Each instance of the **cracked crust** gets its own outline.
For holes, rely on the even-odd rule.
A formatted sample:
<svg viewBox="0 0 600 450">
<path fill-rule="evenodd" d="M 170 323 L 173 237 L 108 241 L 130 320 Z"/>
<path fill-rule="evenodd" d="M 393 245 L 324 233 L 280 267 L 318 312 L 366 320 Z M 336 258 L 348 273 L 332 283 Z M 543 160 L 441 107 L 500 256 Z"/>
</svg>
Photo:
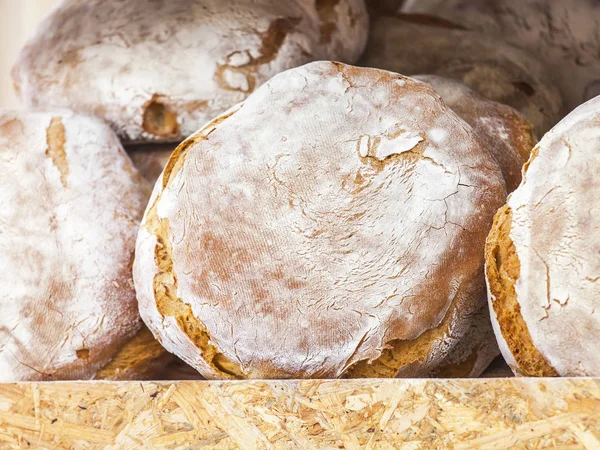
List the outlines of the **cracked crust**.
<svg viewBox="0 0 600 450">
<path fill-rule="evenodd" d="M 500 170 L 490 154 L 481 147 L 470 126 L 453 113 L 428 85 L 393 73 L 321 61 L 284 72 L 263 85 L 245 101 L 181 144 L 174 152 L 155 188 L 138 235 L 134 274 L 142 318 L 166 348 L 210 378 L 293 378 L 357 376 L 350 368 L 369 359 L 372 376 L 387 344 L 400 340 L 407 344 L 395 354 L 399 361 L 385 376 L 422 376 L 435 368 L 461 344 L 475 315 L 485 303 L 483 272 L 483 245 L 493 214 L 505 196 Z M 423 342 L 414 358 L 409 354 L 415 341 Z"/>
<path fill-rule="evenodd" d="M 211 119 L 242 100 L 258 86 L 280 71 L 315 60 L 337 60 L 352 63 L 358 59 L 365 46 L 368 32 L 368 17 L 363 0 L 229 0 L 152 0 L 93 0 L 89 1 L 63 0 L 39 26 L 36 33 L 23 48 L 13 69 L 13 79 L 17 91 L 27 107 L 63 107 L 98 116 L 107 121 L 125 142 L 177 142 L 196 131 Z"/>
<path fill-rule="evenodd" d="M 499 211 L 488 239 L 486 251 L 487 277 L 491 309 L 501 350 L 515 373 L 529 375 L 600 376 L 600 357 L 593 343 L 600 339 L 600 263 L 598 259 L 600 247 L 595 238 L 599 234 L 597 199 L 600 194 L 600 185 L 596 179 L 600 160 L 600 98 L 595 98 L 574 110 L 542 138 L 524 169 L 524 181 L 511 195 L 506 206 Z"/>
<path fill-rule="evenodd" d="M 368 45 L 360 62 L 362 66 L 376 67 L 408 75 L 423 74 L 433 74 L 459 80 L 487 99 L 511 106 L 521 113 L 533 125 L 536 136 L 541 136 L 561 118 L 563 113 L 562 95 L 546 67 L 524 50 L 481 33 L 466 30 L 460 21 L 449 21 L 445 19 L 421 14 L 389 14 L 372 18 Z"/>
<path fill-rule="evenodd" d="M 599 94 L 600 72 L 600 3 L 596 0 L 408 0 L 403 9 L 408 12 L 429 13 L 463 24 L 471 29 L 483 32 L 525 49 L 542 61 L 554 76 L 565 100 L 566 107 L 570 110 Z"/>
<path fill-rule="evenodd" d="M 485 145 L 492 153 L 501 168 L 509 194 L 521 183 L 521 170 L 523 165 L 529 159 L 530 153 L 538 141 L 533 134 L 532 126 L 524 117 L 511 107 L 485 99 L 462 83 L 451 79 L 433 75 L 417 75 L 413 77 L 431 85 L 442 98 L 448 106 L 475 129 Z"/>
<path fill-rule="evenodd" d="M 515 288 L 515 282 L 519 279 L 521 270 L 520 262 L 510 235 L 512 216 L 510 208 L 506 205 L 496 213 L 493 227 L 487 240 L 486 249 L 486 272 L 494 318 L 502 338 L 502 347 L 510 352 L 511 357 L 507 359 L 512 370 L 518 375 L 531 376 L 557 376 L 557 372 L 537 349 L 533 343 L 530 332 L 522 316 Z"/>
<path fill-rule="evenodd" d="M 148 185 L 136 171 L 122 149 L 117 137 L 108 126 L 94 118 L 76 115 L 64 110 L 21 112 L 0 111 L 0 202 L 3 206 L 0 212 L 0 284 L 4 288 L 0 300 L 0 381 L 90 379 L 103 367 L 116 359 L 112 365 L 122 367 L 119 352 L 137 332 L 141 324 L 138 314 L 131 274 L 135 236 L 149 190 Z"/>
</svg>

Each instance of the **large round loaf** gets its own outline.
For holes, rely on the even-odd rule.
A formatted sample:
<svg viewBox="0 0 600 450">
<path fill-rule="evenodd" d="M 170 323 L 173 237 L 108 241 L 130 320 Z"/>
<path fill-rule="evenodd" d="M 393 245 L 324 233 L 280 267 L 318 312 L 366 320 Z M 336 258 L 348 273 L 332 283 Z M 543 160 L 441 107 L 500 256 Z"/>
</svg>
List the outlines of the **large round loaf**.
<svg viewBox="0 0 600 450">
<path fill-rule="evenodd" d="M 142 331 L 131 274 L 136 231 L 150 188 L 137 172 L 124 152 L 117 137 L 108 126 L 94 118 L 57 110 L 28 112 L 0 112 L 0 277 L 1 292 L 0 301 L 0 381 L 41 380 L 138 377 L 156 367 L 151 363 L 165 355 L 147 331 Z"/>
<path fill-rule="evenodd" d="M 458 346 L 471 344 L 463 338 L 484 301 L 483 246 L 493 215 L 505 196 L 504 185 L 497 163 L 476 137 L 471 127 L 448 108 L 429 85 L 393 73 L 322 61 L 278 74 L 246 99 L 179 145 L 157 182 L 138 235 L 134 274 L 142 318 L 166 348 L 210 378 L 263 378 L 424 375 L 436 367 Z"/>
<path fill-rule="evenodd" d="M 535 134 L 541 136 L 562 118 L 563 109 L 562 96 L 547 68 L 526 51 L 495 38 L 476 32 L 467 30 L 458 22 L 451 22 L 431 16 L 414 14 L 390 14 L 374 17 L 371 22 L 371 30 L 368 44 L 360 64 L 364 66 L 382 68 L 407 75 L 434 74 L 459 80 L 486 98 L 512 107 L 521 112 L 534 127 Z"/>
<path fill-rule="evenodd" d="M 435 14 L 450 20 L 459 21 L 470 29 L 482 31 L 526 49 L 540 58 L 554 75 L 564 95 L 568 111 L 600 93 L 600 2 L 595 0 L 407 0 L 404 11 Z"/>
<path fill-rule="evenodd" d="M 528 163 L 522 184 L 510 196 L 507 204 L 498 212 L 486 245 L 486 270 L 489 289 L 490 305 L 496 333 L 503 355 L 515 373 L 531 376 L 600 376 L 600 355 L 596 344 L 600 339 L 600 218 L 598 172 L 600 168 L 600 96 L 574 110 L 541 139 Z"/>
<path fill-rule="evenodd" d="M 278 72 L 314 60 L 327 59 L 354 62 L 361 54 L 367 37 L 368 23 L 364 0 L 91 0 L 62 0 L 43 22 L 21 52 L 13 71 L 15 85 L 26 106 L 59 106 L 99 116 L 108 121 L 124 141 L 160 141 L 177 142 L 193 133 L 208 121 L 244 98 L 258 86 Z"/>
<path fill-rule="evenodd" d="M 520 184 L 522 167 L 529 158 L 530 152 L 538 141 L 533 134 L 531 124 L 513 108 L 484 98 L 459 81 L 434 75 L 417 75 L 413 77 L 430 84 L 452 110 L 473 127 L 484 144 L 490 150 L 501 168 L 506 184 L 508 192 L 512 192 Z"/>
</svg>

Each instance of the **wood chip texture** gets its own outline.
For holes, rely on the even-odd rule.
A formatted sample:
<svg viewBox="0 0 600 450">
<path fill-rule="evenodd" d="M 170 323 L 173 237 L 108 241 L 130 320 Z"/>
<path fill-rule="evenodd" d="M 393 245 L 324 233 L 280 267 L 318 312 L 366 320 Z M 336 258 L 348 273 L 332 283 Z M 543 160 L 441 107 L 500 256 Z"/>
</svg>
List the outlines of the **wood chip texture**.
<svg viewBox="0 0 600 450">
<path fill-rule="evenodd" d="M 496 450 L 507 449 L 570 449 L 597 450 L 600 446 L 600 379 L 401 380 L 274 381 L 230 382 L 225 381 L 199 382 L 55 383 L 0 385 L 0 449 L 33 448 L 41 450 L 225 449 L 369 449 L 373 450 L 410 449 Z"/>
</svg>

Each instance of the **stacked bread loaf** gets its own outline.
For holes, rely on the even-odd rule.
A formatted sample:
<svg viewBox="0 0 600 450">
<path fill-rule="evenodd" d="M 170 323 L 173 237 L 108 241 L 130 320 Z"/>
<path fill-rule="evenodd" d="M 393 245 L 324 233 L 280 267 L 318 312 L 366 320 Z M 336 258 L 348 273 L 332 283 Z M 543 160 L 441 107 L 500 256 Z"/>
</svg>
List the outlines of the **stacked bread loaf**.
<svg viewBox="0 0 600 450">
<path fill-rule="evenodd" d="M 552 35 L 541 32 L 549 23 L 533 20 L 522 27 L 510 23 L 504 12 L 531 14 L 539 9 L 538 0 L 451 1 L 261 0 L 87 1 L 61 0 L 23 49 L 13 70 L 14 82 L 28 111 L 0 111 L 0 139 L 3 207 L 0 238 L 3 286 L 0 353 L 0 380 L 187 378 L 274 378 L 479 376 L 500 351 L 515 373 L 527 375 L 599 375 L 600 363 L 588 341 L 600 336 L 596 290 L 600 263 L 595 246 L 595 150 L 600 150 L 600 100 L 592 99 L 561 120 L 565 112 L 595 94 L 596 62 L 579 61 L 572 84 L 561 68 L 560 23 L 582 22 L 586 35 L 570 35 L 570 47 L 597 45 L 595 22 L 583 16 L 597 7 L 587 0 L 579 0 L 573 15 L 553 1 L 548 6 Z M 165 375 L 164 367 L 172 363 L 182 371 Z"/>
</svg>

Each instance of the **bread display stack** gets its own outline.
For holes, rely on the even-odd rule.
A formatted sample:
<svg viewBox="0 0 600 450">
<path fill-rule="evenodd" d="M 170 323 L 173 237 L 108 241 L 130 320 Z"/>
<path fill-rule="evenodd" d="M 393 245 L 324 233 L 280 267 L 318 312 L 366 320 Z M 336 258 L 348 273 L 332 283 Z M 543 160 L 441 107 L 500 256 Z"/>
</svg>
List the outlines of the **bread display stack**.
<svg viewBox="0 0 600 450">
<path fill-rule="evenodd" d="M 500 352 L 515 374 L 529 376 L 598 376 L 600 371 L 595 342 L 600 338 L 599 251 L 594 244 L 598 216 L 595 175 L 600 145 L 600 115 L 597 5 L 590 0 L 578 0 L 568 9 L 558 0 L 494 1 L 247 0 L 99 1 L 61 0 L 20 52 L 12 74 L 25 111 L 0 111 L 1 218 L 0 381 L 83 379 L 218 379 L 420 377 L 479 377 Z"/>
</svg>

